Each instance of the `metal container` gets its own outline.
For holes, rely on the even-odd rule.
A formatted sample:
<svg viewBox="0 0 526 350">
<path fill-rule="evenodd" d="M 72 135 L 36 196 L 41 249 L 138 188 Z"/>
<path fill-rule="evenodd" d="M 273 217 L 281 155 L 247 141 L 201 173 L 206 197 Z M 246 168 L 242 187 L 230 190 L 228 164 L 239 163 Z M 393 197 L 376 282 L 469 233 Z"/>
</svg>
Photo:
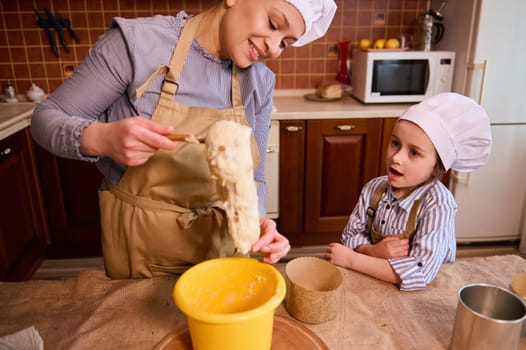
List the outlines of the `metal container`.
<svg viewBox="0 0 526 350">
<path fill-rule="evenodd" d="M 459 290 L 457 309 L 450 350 L 460 349 L 464 350 L 473 349 L 481 350 L 486 349 L 517 349 L 523 322 L 526 317 L 526 306 L 520 298 L 506 289 L 496 286 L 484 284 L 474 284 L 465 286 Z"/>
</svg>

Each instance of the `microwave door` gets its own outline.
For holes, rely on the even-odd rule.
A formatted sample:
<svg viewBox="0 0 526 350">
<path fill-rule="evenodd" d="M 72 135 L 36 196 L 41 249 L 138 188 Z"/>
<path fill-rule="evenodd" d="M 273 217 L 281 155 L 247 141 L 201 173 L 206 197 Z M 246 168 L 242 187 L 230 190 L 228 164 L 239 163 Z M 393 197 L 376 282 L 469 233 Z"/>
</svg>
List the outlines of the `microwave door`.
<svg viewBox="0 0 526 350">
<path fill-rule="evenodd" d="M 429 60 L 425 59 L 395 59 L 393 60 L 375 60 L 373 67 L 372 92 L 373 96 L 391 96 L 396 99 L 407 98 L 411 100 L 419 99 L 425 96 L 430 80 L 430 69 Z"/>
</svg>

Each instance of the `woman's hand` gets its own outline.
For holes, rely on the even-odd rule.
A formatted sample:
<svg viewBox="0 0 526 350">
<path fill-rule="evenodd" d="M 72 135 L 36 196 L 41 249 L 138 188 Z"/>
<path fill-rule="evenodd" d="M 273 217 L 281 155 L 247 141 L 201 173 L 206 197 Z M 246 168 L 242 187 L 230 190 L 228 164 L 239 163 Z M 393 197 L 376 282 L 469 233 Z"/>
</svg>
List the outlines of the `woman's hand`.
<svg viewBox="0 0 526 350">
<path fill-rule="evenodd" d="M 288 253 L 291 247 L 287 238 L 279 233 L 276 229 L 276 224 L 273 220 L 266 218 L 260 218 L 260 231 L 261 233 L 260 238 L 257 242 L 253 244 L 252 249 L 253 252 L 259 252 L 264 255 L 263 260 L 268 263 L 275 263 L 277 262 Z"/>
<path fill-rule="evenodd" d="M 127 166 L 135 166 L 143 164 L 157 151 L 160 149 L 170 150 L 176 147 L 177 143 L 168 139 L 166 135 L 170 134 L 172 130 L 171 126 L 162 125 L 142 117 L 130 117 L 111 123 L 93 123 L 82 131 L 80 143 L 81 143 L 80 149 L 83 154 L 94 156 L 106 156 L 111 158 L 115 161 Z"/>
</svg>

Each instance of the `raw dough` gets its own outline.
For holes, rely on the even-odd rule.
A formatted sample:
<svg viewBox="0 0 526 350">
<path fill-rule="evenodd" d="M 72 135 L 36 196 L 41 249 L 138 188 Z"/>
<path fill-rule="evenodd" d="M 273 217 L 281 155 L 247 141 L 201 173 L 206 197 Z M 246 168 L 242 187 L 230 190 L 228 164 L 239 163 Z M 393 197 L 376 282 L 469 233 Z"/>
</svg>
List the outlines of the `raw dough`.
<svg viewBox="0 0 526 350">
<path fill-rule="evenodd" d="M 213 124 L 205 141 L 210 168 L 212 173 L 217 179 L 218 193 L 225 206 L 229 233 L 237 250 L 243 254 L 248 254 L 252 245 L 259 239 L 259 216 L 257 192 L 257 185 L 254 179 L 254 172 L 251 148 L 251 138 L 252 132 L 250 127 L 232 121 L 222 120 Z"/>
</svg>

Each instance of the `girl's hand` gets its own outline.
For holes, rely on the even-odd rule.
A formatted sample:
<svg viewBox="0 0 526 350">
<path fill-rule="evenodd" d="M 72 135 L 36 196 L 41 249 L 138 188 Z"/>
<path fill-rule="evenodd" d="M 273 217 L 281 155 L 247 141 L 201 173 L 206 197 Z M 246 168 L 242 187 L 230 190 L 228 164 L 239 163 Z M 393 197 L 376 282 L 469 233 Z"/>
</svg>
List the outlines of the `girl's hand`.
<svg viewBox="0 0 526 350">
<path fill-rule="evenodd" d="M 351 268 L 351 262 L 353 257 L 356 253 L 350 248 L 343 245 L 339 243 L 330 243 L 326 250 L 325 258 L 330 262 L 336 265 L 347 268 Z"/>
<path fill-rule="evenodd" d="M 253 252 L 261 252 L 264 256 L 262 261 L 272 264 L 277 262 L 289 252 L 291 247 L 287 238 L 279 233 L 276 229 L 276 224 L 273 220 L 266 218 L 260 218 L 260 231 L 261 233 L 260 238 L 257 242 L 253 244 L 252 249 Z"/>
<path fill-rule="evenodd" d="M 409 239 L 400 239 L 396 237 L 386 237 L 381 240 L 375 244 L 371 246 L 369 255 L 380 258 L 388 259 L 389 258 L 396 258 L 405 257 L 409 255 Z"/>
<path fill-rule="evenodd" d="M 150 120 L 140 117 L 130 117 L 111 123 L 94 123 L 83 130 L 81 137 L 81 145 L 80 149 L 83 154 L 95 156 L 106 156 L 111 158 L 115 161 L 127 166 L 135 166 L 143 164 L 157 151 L 160 149 L 170 150 L 175 148 L 177 143 L 170 140 L 165 136 L 172 132 L 172 127 L 159 124 Z"/>
</svg>

